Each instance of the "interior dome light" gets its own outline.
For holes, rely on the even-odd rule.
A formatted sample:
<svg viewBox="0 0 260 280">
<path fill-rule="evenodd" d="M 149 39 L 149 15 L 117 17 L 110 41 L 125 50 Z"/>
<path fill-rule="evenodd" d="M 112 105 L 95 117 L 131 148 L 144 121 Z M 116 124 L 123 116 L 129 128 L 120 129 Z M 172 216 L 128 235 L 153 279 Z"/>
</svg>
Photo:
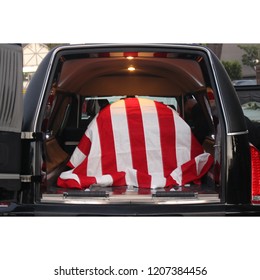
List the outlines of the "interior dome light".
<svg viewBox="0 0 260 280">
<path fill-rule="evenodd" d="M 128 66 L 128 71 L 132 71 L 130 72 L 135 71 L 135 67 L 131 66 L 129 68 Z"/>
</svg>

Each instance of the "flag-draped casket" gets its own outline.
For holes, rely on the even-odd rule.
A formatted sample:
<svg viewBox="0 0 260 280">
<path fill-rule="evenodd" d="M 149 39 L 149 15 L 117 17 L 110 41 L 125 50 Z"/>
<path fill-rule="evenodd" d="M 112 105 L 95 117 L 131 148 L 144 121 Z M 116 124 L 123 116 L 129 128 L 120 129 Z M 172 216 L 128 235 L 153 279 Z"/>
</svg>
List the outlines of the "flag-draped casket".
<svg viewBox="0 0 260 280">
<path fill-rule="evenodd" d="M 191 129 L 175 110 L 159 102 L 141 98 L 126 98 L 113 103 L 102 109 L 89 125 L 79 144 L 72 155 L 68 164 L 71 169 L 62 173 L 58 179 L 57 186 L 68 188 L 76 188 L 83 189 L 95 184 L 102 186 L 134 186 L 142 188 L 152 188 L 182 185 L 191 182 L 197 182 L 209 169 L 213 161 L 212 156 L 204 151 L 202 147 L 191 133 Z"/>
</svg>

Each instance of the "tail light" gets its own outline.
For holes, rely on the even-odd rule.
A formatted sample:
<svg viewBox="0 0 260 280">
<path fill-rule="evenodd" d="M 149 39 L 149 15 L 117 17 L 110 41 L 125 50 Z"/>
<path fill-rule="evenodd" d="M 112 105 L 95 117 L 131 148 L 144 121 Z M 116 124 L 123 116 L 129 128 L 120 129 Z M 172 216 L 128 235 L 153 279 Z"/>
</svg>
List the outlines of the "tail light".
<svg viewBox="0 0 260 280">
<path fill-rule="evenodd" d="M 252 199 L 252 203 L 255 204 L 260 204 L 260 153 L 258 149 L 257 149 L 252 145 L 250 145 L 251 159 L 251 185 Z"/>
</svg>

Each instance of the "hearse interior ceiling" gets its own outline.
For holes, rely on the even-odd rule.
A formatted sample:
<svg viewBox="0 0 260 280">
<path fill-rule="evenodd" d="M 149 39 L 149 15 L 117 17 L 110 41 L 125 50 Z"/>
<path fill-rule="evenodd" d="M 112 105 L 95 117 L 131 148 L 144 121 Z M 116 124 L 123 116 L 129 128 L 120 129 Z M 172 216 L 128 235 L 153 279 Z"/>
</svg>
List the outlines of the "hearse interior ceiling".
<svg viewBox="0 0 260 280">
<path fill-rule="evenodd" d="M 142 58 L 138 57 L 131 61 L 127 60 L 124 56 L 120 58 L 92 58 L 68 60 L 63 63 L 62 69 L 57 88 L 60 92 L 73 93 L 85 96 L 92 95 L 104 96 L 125 94 L 130 95 L 136 94 L 149 95 L 163 95 L 165 96 L 180 95 L 184 93 L 197 91 L 204 88 L 204 80 L 199 66 L 197 61 L 182 59 L 156 58 Z M 128 66 L 134 66 L 135 71 L 129 73 Z"/>
</svg>

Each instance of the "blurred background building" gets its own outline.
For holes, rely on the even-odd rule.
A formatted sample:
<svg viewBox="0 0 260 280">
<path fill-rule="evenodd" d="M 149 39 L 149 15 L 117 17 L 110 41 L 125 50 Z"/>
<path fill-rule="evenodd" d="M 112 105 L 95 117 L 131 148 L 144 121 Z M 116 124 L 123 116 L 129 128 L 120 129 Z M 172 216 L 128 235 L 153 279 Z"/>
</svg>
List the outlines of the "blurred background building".
<svg viewBox="0 0 260 280">
<path fill-rule="evenodd" d="M 25 92 L 32 77 L 41 62 L 46 55 L 49 51 L 49 47 L 45 44 L 35 43 L 30 43 L 32 44 L 27 44 L 23 45 L 23 92 Z"/>
</svg>

